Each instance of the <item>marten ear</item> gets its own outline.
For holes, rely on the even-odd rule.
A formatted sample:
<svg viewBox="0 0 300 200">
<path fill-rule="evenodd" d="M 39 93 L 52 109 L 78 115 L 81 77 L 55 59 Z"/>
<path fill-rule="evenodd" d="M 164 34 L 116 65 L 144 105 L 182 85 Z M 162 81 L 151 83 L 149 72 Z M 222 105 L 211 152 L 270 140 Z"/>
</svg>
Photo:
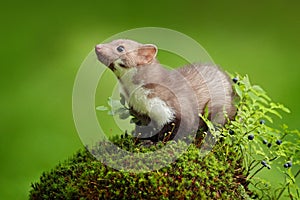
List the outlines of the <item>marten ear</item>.
<svg viewBox="0 0 300 200">
<path fill-rule="evenodd" d="M 138 59 L 137 60 L 137 65 L 143 65 L 151 63 L 155 58 L 157 54 L 157 50 L 158 51 L 156 46 L 151 44 L 145 44 L 138 49 L 137 54 Z"/>
</svg>

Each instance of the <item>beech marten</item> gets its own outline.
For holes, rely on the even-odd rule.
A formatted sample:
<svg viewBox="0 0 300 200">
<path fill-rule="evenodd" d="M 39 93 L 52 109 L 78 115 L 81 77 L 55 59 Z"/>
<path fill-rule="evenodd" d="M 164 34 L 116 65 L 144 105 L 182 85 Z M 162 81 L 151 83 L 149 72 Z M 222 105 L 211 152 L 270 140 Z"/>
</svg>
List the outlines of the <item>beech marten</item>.
<svg viewBox="0 0 300 200">
<path fill-rule="evenodd" d="M 207 107 L 209 120 L 218 125 L 224 125 L 228 119 L 232 119 L 236 113 L 236 109 L 233 103 L 234 94 L 232 88 L 232 84 L 229 76 L 218 67 L 211 65 L 193 64 L 180 68 L 172 70 L 168 70 L 161 65 L 156 58 L 158 48 L 152 44 L 141 44 L 132 40 L 120 39 L 109 43 L 96 45 L 95 51 L 100 62 L 107 66 L 115 74 L 119 81 L 121 86 L 121 94 L 129 106 L 132 115 L 139 119 L 141 123 L 136 125 L 135 136 L 149 139 L 153 141 L 166 140 L 172 140 L 175 136 L 182 137 L 205 126 L 199 115 L 204 113 Z"/>
</svg>

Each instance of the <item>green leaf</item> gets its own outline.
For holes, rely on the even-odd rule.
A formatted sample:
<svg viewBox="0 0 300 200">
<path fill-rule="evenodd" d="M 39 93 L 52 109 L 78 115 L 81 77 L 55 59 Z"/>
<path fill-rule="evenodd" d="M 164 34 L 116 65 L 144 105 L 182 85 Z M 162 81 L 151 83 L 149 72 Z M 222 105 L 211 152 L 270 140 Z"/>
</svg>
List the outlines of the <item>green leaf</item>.
<svg viewBox="0 0 300 200">
<path fill-rule="evenodd" d="M 108 109 L 108 107 L 104 106 L 98 106 L 97 105 L 96 110 L 103 111 L 107 111 Z"/>
<path fill-rule="evenodd" d="M 120 119 L 128 119 L 126 118 L 130 117 L 130 112 L 127 110 L 124 111 L 119 113 L 118 112 Z"/>
<path fill-rule="evenodd" d="M 202 116 L 204 115 L 199 114 L 199 116 L 205 123 L 209 129 L 210 130 L 213 132 L 215 132 L 215 128 L 212 122 L 207 119 L 207 116 Z"/>
<path fill-rule="evenodd" d="M 292 112 L 291 111 L 283 105 L 281 104 L 279 104 L 279 108 L 285 112 L 288 113 Z"/>
<path fill-rule="evenodd" d="M 241 99 L 243 97 L 243 93 L 239 86 L 240 85 L 235 84 L 234 87 L 236 92 Z"/>
<path fill-rule="evenodd" d="M 271 101 L 271 98 L 265 94 L 264 93 L 260 93 L 260 96 L 264 98 L 268 101 Z"/>
<path fill-rule="evenodd" d="M 266 93 L 261 87 L 257 85 L 253 85 L 252 88 L 254 90 L 260 93 Z"/>
<path fill-rule="evenodd" d="M 277 116 L 281 119 L 282 119 L 282 116 L 275 110 L 271 109 L 267 109 L 266 111 L 273 114 Z"/>
<path fill-rule="evenodd" d="M 251 92 L 248 93 L 248 94 L 250 97 L 251 98 L 256 101 L 260 100 L 260 99 L 255 93 Z"/>
<path fill-rule="evenodd" d="M 266 157 L 266 153 L 265 152 L 260 150 L 256 150 L 255 153 L 256 155 L 260 155 L 264 157 L 265 155 Z"/>
<path fill-rule="evenodd" d="M 108 111 L 108 115 L 114 116 L 115 114 L 116 113 L 112 110 L 110 111 Z"/>
<path fill-rule="evenodd" d="M 108 100 L 108 105 L 113 108 L 115 107 L 119 107 L 122 106 L 121 102 L 118 100 L 114 99 L 111 97 L 109 97 Z"/>
<path fill-rule="evenodd" d="M 268 105 L 268 100 L 267 102 L 266 98 L 261 97 L 257 100 L 266 105 Z"/>
<path fill-rule="evenodd" d="M 245 75 L 245 76 L 242 81 L 245 85 L 247 91 L 250 87 L 251 87 L 248 75 Z"/>
<path fill-rule="evenodd" d="M 273 123 L 273 122 L 272 118 L 267 115 L 266 115 L 263 117 L 269 121 L 269 122 Z"/>
<path fill-rule="evenodd" d="M 125 112 L 129 112 L 129 110 L 123 107 L 121 107 L 115 110 L 116 115 L 117 114 L 121 114 Z"/>
</svg>

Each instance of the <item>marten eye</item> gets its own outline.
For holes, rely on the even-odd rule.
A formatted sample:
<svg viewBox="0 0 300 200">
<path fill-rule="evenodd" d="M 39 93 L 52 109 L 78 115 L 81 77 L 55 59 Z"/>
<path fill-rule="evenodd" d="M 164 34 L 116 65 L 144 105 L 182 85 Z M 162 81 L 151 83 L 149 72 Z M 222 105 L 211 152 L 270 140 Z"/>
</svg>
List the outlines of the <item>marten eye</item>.
<svg viewBox="0 0 300 200">
<path fill-rule="evenodd" d="M 117 47 L 117 51 L 119 52 L 123 52 L 125 49 L 125 47 L 121 45 Z"/>
</svg>

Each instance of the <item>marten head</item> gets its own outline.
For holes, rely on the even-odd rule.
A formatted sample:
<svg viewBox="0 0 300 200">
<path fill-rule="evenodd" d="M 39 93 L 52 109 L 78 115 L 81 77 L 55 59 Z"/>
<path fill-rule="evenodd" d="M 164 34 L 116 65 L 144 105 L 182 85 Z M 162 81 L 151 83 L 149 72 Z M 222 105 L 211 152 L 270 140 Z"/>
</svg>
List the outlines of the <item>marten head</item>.
<svg viewBox="0 0 300 200">
<path fill-rule="evenodd" d="M 131 40 L 119 39 L 120 40 L 115 40 L 109 43 L 101 44 L 96 45 L 95 49 L 96 55 L 97 53 L 98 60 L 108 67 L 114 72 L 119 71 L 125 69 L 143 66 L 148 65 L 156 61 L 157 49 L 156 45 L 148 44 L 141 44 L 137 42 Z"/>
</svg>

